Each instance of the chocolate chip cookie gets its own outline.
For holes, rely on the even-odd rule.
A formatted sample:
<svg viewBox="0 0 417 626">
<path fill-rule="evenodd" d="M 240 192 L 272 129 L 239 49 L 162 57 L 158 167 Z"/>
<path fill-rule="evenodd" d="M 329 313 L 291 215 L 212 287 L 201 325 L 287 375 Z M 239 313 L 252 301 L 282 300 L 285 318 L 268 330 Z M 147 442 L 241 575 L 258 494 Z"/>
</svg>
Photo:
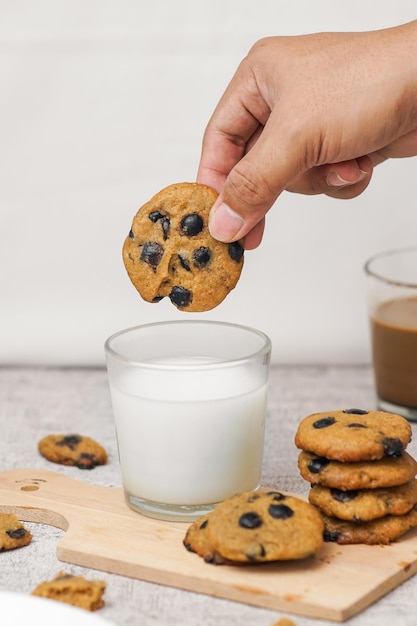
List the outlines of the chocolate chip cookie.
<svg viewBox="0 0 417 626">
<path fill-rule="evenodd" d="M 323 523 L 319 512 L 310 504 L 300 499 L 276 491 L 264 492 L 251 492 L 238 494 L 222 502 L 210 513 L 192 524 L 188 530 L 184 539 L 184 545 L 190 551 L 195 552 L 207 562 L 216 564 L 227 563 L 241 563 L 252 564 L 270 561 L 302 559 L 316 555 L 323 545 Z"/>
<path fill-rule="evenodd" d="M 322 516 L 325 527 L 324 538 L 325 542 L 335 542 L 339 544 L 367 544 L 371 545 L 382 544 L 387 544 L 399 538 L 413 528 L 417 527 L 417 504 L 407 513 L 403 515 L 390 515 L 370 521 L 361 523 L 346 521 L 333 517 L 329 517 L 324 514 Z"/>
<path fill-rule="evenodd" d="M 356 490 L 343 490 L 316 485 L 311 488 L 308 498 L 310 503 L 317 507 L 328 516 L 350 521 L 359 522 L 368 521 L 389 515 L 403 515 L 413 508 L 417 501 L 417 480 L 413 479 L 406 484 L 393 487 Z"/>
<path fill-rule="evenodd" d="M 242 270 L 244 258 L 244 249 L 241 241 L 228 244 L 217 241 L 211 235 L 208 228 L 208 220 L 209 212 L 218 195 L 214 189 L 198 183 L 178 183 L 167 187 L 159 192 L 148 202 L 140 208 L 133 220 L 130 232 L 123 245 L 123 261 L 131 281 L 144 300 L 155 303 L 166 297 L 181 311 L 197 312 L 209 310 L 220 304 L 237 283 Z"/>
<path fill-rule="evenodd" d="M 302 477 L 311 484 L 317 484 L 327 487 L 335 487 L 343 490 L 370 489 L 381 487 L 389 487 L 404 484 L 416 476 L 417 472 L 417 461 L 406 452 L 399 457 L 385 457 L 376 461 L 343 462 L 330 460 L 307 451 L 301 451 L 298 458 L 298 466 Z"/>
<path fill-rule="evenodd" d="M 106 464 L 108 460 L 108 456 L 106 450 L 94 439 L 77 434 L 52 434 L 45 437 L 39 442 L 38 447 L 40 454 L 50 461 L 59 464 L 70 466 L 75 466 L 81 469 L 92 469 L 97 466 Z"/>
<path fill-rule="evenodd" d="M 32 535 L 30 531 L 23 526 L 16 514 L 0 513 L 0 552 L 19 548 L 28 545 L 32 539 Z"/>
<path fill-rule="evenodd" d="M 328 459 L 349 462 L 380 459 L 384 457 L 400 457 L 411 439 L 411 427 L 408 421 L 399 415 L 382 411 L 368 411 L 360 409 L 347 409 L 313 414 L 305 418 L 300 422 L 295 437 L 295 443 L 297 447 Z"/>
<path fill-rule="evenodd" d="M 99 580 L 89 580 L 81 576 L 76 576 L 60 572 L 55 578 L 50 581 L 45 581 L 39 584 L 32 593 L 32 595 L 49 598 L 69 604 L 91 611 L 96 611 L 104 606 L 103 595 L 105 591 L 106 585 L 105 581 Z"/>
</svg>

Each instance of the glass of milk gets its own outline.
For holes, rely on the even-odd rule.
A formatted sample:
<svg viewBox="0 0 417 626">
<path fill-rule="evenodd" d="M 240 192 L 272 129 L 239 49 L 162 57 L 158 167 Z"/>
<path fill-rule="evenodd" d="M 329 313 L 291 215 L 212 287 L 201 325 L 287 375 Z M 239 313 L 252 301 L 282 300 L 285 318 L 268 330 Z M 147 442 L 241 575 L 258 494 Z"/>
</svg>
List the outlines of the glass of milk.
<svg viewBox="0 0 417 626">
<path fill-rule="evenodd" d="M 261 480 L 271 341 L 262 331 L 235 324 L 210 321 L 169 321 L 142 325 L 117 332 L 106 340 L 105 349 L 123 485 L 127 502 L 131 508 L 147 516 L 164 520 L 191 521 L 210 511 L 217 503 L 238 492 L 257 489 Z"/>
</svg>

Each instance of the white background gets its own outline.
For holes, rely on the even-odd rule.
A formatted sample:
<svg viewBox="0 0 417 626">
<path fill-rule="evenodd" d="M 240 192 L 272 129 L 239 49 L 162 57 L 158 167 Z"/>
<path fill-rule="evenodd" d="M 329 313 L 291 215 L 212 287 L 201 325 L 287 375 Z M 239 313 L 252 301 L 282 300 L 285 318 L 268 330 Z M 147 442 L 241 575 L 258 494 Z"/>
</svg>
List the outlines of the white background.
<svg viewBox="0 0 417 626">
<path fill-rule="evenodd" d="M 232 321 L 258 327 L 272 336 L 274 362 L 366 362 L 370 359 L 363 265 L 367 257 L 381 250 L 415 243 L 417 230 L 415 187 L 417 164 L 415 159 L 385 163 L 377 169 L 371 187 L 358 199 L 346 201 L 283 194 L 269 214 L 263 244 L 255 251 L 247 252 L 243 273 L 237 287 L 217 309 L 205 314 L 179 313 L 167 299 L 156 305 L 143 302 L 129 281 L 121 259 L 121 248 L 136 210 L 160 189 L 172 183 L 195 180 L 204 128 L 219 98 L 240 61 L 255 41 L 266 35 L 295 34 L 325 30 L 372 30 L 417 18 L 416 0 L 392 2 L 315 0 L 164 0 L 0 0 L 0 364 L 104 364 L 103 343 L 109 334 L 124 327 L 159 320 L 197 317 Z"/>
</svg>

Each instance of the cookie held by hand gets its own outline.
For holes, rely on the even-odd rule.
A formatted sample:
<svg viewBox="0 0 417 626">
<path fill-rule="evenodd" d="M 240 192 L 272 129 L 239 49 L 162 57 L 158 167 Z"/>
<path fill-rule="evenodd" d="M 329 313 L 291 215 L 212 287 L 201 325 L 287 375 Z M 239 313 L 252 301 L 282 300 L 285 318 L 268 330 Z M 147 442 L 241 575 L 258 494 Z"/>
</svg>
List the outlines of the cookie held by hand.
<svg viewBox="0 0 417 626">
<path fill-rule="evenodd" d="M 123 261 L 128 274 L 133 284 L 144 300 L 155 303 L 167 296 L 180 311 L 198 312 L 212 309 L 221 303 L 238 282 L 243 266 L 244 249 L 242 242 L 226 243 L 219 242 L 212 237 L 208 228 L 208 219 L 210 210 L 218 196 L 215 190 L 202 184 L 185 182 L 171 185 L 157 193 L 151 200 L 141 207 L 134 218 L 130 232 L 123 245 Z"/>
</svg>

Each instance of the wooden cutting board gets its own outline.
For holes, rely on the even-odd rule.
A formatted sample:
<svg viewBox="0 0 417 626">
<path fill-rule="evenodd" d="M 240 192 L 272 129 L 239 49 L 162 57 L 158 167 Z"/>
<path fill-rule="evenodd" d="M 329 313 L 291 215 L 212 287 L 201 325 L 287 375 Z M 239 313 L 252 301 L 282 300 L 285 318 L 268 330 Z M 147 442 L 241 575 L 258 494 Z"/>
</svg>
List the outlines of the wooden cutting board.
<svg viewBox="0 0 417 626">
<path fill-rule="evenodd" d="M 66 532 L 57 544 L 57 556 L 61 561 L 271 609 L 335 621 L 344 621 L 364 609 L 417 572 L 417 530 L 409 532 L 402 540 L 388 546 L 367 546 L 363 545 L 341 546 L 331 543 L 325 545 L 319 557 L 297 562 L 281 562 L 256 565 L 232 566 L 207 564 L 201 558 L 185 549 L 182 543 L 188 524 L 165 522 L 147 518 L 131 510 L 125 503 L 122 489 L 89 485 L 53 472 L 34 469 L 17 469 L 0 473 L 0 512 L 16 513 L 22 521 L 37 522 L 55 526 Z"/>
</svg>

